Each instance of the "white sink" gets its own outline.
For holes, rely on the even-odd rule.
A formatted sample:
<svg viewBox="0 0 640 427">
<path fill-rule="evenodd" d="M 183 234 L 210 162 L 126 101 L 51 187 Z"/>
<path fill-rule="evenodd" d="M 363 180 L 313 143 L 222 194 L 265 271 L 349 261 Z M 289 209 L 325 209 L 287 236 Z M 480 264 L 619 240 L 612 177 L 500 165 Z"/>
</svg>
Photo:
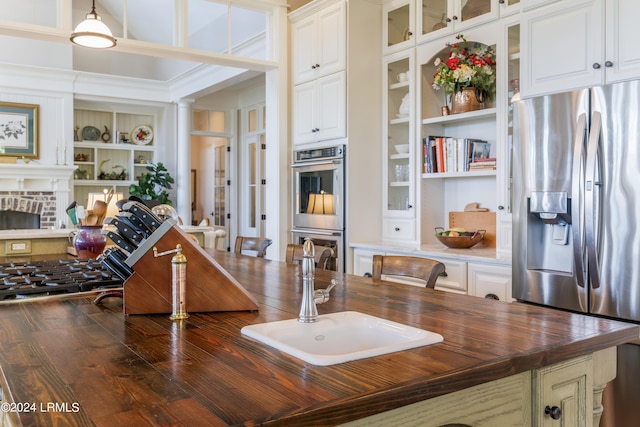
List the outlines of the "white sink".
<svg viewBox="0 0 640 427">
<path fill-rule="evenodd" d="M 255 339 L 309 363 L 324 366 L 391 353 L 437 343 L 443 341 L 443 337 L 439 334 L 357 312 L 348 311 L 321 315 L 318 322 L 310 323 L 301 323 L 294 319 L 244 326 L 240 332 L 247 337 Z"/>
</svg>

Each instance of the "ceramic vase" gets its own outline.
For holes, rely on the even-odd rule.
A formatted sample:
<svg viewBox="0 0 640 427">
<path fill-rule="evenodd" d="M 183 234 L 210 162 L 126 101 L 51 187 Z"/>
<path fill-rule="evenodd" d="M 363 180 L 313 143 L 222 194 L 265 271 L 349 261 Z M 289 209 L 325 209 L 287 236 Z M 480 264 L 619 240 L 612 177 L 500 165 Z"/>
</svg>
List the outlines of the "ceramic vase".
<svg viewBox="0 0 640 427">
<path fill-rule="evenodd" d="M 453 94 L 451 100 L 451 114 L 455 114 L 484 109 L 484 97 L 480 96 L 479 95 L 474 87 L 466 87 Z"/>
<path fill-rule="evenodd" d="M 91 258 L 95 258 L 102 253 L 106 245 L 106 236 L 101 233 L 102 225 L 97 225 L 93 226 L 89 225 L 84 225 L 79 228 L 73 239 L 73 242 L 78 258 L 84 259 Z"/>
</svg>

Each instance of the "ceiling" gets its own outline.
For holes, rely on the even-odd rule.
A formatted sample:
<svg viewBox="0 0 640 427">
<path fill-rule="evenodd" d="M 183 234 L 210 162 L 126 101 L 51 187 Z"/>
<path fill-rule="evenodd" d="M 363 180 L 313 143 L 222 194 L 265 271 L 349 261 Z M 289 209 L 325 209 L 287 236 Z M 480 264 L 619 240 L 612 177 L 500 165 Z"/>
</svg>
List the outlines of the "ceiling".
<svg viewBox="0 0 640 427">
<path fill-rule="evenodd" d="M 0 0 L 0 35 L 58 43 L 63 49 L 50 49 L 39 61 L 46 61 L 46 57 L 71 48 L 72 69 L 79 71 L 147 79 L 164 82 L 175 81 L 189 72 L 206 64 L 222 68 L 229 67 L 260 72 L 277 67 L 277 62 L 269 60 L 269 19 L 272 8 L 284 4 L 284 0 L 240 0 L 236 1 L 206 0 L 95 0 L 96 11 L 117 39 L 117 46 L 110 49 L 94 49 L 71 45 L 69 35 L 91 10 L 91 0 Z M 4 59 L 9 62 L 23 53 Z M 34 45 L 29 43 L 24 48 L 31 51 Z"/>
</svg>

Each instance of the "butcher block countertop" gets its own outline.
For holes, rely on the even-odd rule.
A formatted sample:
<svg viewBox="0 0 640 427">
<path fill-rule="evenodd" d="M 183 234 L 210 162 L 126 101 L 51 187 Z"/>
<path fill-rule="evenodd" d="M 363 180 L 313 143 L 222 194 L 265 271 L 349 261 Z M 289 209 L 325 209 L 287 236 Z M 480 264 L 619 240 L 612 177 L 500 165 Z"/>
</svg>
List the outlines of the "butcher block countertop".
<svg viewBox="0 0 640 427">
<path fill-rule="evenodd" d="M 214 426 L 237 425 L 336 425 L 601 350 L 638 338 L 639 326 L 526 305 L 489 300 L 324 271 L 316 271 L 316 288 L 324 288 L 334 276 L 338 282 L 329 302 L 317 306 L 320 314 L 351 310 L 366 313 L 442 334 L 444 343 L 326 367 L 314 366 L 240 335 L 242 326 L 297 317 L 302 296 L 300 266 L 222 252 L 211 253 L 260 303 L 259 312 L 194 313 L 183 323 L 172 322 L 167 315 L 123 315 L 121 298 L 108 298 L 96 306 L 93 293 L 0 305 L 0 367 L 4 374 L 3 403 L 12 400 L 23 405 L 19 418 L 23 425 L 65 425 L 132 426 L 155 425 Z"/>
</svg>

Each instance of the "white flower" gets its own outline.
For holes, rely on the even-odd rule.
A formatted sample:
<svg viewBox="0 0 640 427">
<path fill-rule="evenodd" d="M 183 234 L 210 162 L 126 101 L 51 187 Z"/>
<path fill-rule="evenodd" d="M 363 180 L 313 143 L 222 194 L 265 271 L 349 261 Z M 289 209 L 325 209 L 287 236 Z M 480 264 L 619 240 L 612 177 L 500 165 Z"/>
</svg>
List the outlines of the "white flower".
<svg viewBox="0 0 640 427">
<path fill-rule="evenodd" d="M 436 58 L 435 62 L 434 60 L 434 64 L 436 67 L 439 66 L 442 62 L 442 60 L 440 58 Z"/>
</svg>

